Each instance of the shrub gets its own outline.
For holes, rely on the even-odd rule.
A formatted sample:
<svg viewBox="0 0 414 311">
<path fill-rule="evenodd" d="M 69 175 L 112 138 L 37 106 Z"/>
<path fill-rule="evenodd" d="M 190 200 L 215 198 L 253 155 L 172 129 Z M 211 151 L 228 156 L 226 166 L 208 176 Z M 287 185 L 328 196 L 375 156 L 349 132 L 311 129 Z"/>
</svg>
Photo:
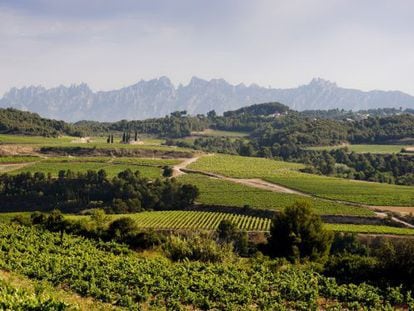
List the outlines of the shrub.
<svg viewBox="0 0 414 311">
<path fill-rule="evenodd" d="M 128 217 L 123 217 L 113 221 L 110 223 L 107 231 L 110 238 L 115 240 L 122 241 L 132 234 L 136 233 L 137 229 L 137 226 L 135 222 L 132 218 Z"/>
<path fill-rule="evenodd" d="M 197 235 L 188 237 L 172 236 L 169 237 L 163 248 L 166 256 L 175 261 L 189 260 L 193 260 L 205 262 L 222 262 L 224 259 L 233 257 L 232 248 L 230 244 L 218 244 L 213 240 L 209 238 Z"/>
<path fill-rule="evenodd" d="M 333 236 L 332 232 L 324 229 L 322 221 L 320 217 L 312 212 L 310 204 L 305 201 L 301 202 L 297 202 L 293 205 L 287 208 L 275 217 L 270 230 L 269 249 L 270 253 L 275 257 L 285 257 L 292 261 L 303 259 L 308 259 L 318 261 L 324 261 L 329 252 Z"/>
</svg>

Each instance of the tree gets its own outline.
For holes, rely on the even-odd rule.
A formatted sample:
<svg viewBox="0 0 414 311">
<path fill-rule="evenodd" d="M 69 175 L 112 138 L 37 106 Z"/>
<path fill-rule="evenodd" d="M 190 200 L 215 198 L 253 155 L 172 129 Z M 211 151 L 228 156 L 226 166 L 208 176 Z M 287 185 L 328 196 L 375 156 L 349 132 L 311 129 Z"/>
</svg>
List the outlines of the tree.
<svg viewBox="0 0 414 311">
<path fill-rule="evenodd" d="M 235 223 L 229 220 L 222 220 L 219 224 L 218 229 L 217 227 L 217 232 L 219 240 L 223 241 L 228 243 L 235 239 L 239 231 Z"/>
<path fill-rule="evenodd" d="M 163 169 L 163 177 L 171 177 L 173 174 L 173 168 L 169 166 L 164 166 Z"/>
<path fill-rule="evenodd" d="M 319 261 L 323 261 L 329 253 L 333 238 L 332 232 L 324 229 L 322 221 L 320 217 L 311 211 L 311 205 L 306 201 L 297 202 L 293 205 L 288 207 L 278 215 L 273 220 L 270 232 L 271 236 L 268 244 L 271 255 L 278 257 L 285 257 L 292 261 L 304 259 Z"/>
</svg>

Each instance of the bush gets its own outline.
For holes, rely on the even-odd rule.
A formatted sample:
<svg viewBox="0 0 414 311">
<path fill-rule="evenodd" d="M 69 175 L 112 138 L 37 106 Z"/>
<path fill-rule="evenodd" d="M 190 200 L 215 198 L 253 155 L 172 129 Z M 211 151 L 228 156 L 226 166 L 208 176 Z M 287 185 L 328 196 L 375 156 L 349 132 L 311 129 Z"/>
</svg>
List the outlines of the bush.
<svg viewBox="0 0 414 311">
<path fill-rule="evenodd" d="M 233 254 L 231 244 L 218 244 L 213 240 L 209 238 L 197 235 L 184 238 L 179 236 L 170 236 L 165 244 L 163 248 L 166 256 L 175 261 L 189 260 L 193 260 L 205 262 L 221 262 L 228 258 L 232 258 Z"/>
<path fill-rule="evenodd" d="M 132 218 L 128 217 L 122 217 L 111 222 L 109 225 L 107 232 L 109 236 L 110 239 L 113 239 L 119 241 L 123 241 L 129 236 L 137 232 L 137 226 L 135 222 Z"/>
<path fill-rule="evenodd" d="M 345 253 L 361 255 L 368 255 L 368 248 L 364 245 L 357 239 L 357 235 L 354 233 L 348 233 L 336 232 L 334 237 L 330 251 L 331 254 L 338 254 Z"/>
<path fill-rule="evenodd" d="M 297 202 L 276 216 L 272 223 L 270 231 L 269 250 L 272 256 L 277 257 L 284 257 L 292 261 L 306 259 L 317 261 L 323 261 L 328 254 L 332 243 L 333 233 L 324 229 L 322 221 L 320 217 L 312 212 L 310 204 L 305 201 L 301 202 Z"/>
<path fill-rule="evenodd" d="M 376 279 L 376 275 L 378 266 L 378 261 L 376 258 L 352 254 L 343 254 L 336 256 L 331 256 L 325 265 L 324 272 L 327 276 L 335 277 L 339 282 L 350 283 L 361 283 L 370 280 Z"/>
</svg>

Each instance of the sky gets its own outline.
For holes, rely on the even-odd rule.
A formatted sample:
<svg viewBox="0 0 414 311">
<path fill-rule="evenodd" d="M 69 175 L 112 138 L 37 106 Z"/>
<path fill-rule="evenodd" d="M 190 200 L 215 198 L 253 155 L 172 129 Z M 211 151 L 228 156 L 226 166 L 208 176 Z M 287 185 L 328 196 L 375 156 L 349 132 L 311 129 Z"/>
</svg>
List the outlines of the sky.
<svg viewBox="0 0 414 311">
<path fill-rule="evenodd" d="M 283 88 L 306 84 L 315 76 L 335 82 L 340 86 L 368 90 L 374 89 L 400 90 L 414 95 L 414 0 L 210 0 L 0 0 L 0 96 L 10 88 L 31 85 L 50 87 L 85 82 L 94 90 L 111 90 L 161 76 L 167 76 L 176 84 L 187 84 L 192 76 L 208 79 L 222 78 L 234 84 L 242 83 Z"/>
</svg>

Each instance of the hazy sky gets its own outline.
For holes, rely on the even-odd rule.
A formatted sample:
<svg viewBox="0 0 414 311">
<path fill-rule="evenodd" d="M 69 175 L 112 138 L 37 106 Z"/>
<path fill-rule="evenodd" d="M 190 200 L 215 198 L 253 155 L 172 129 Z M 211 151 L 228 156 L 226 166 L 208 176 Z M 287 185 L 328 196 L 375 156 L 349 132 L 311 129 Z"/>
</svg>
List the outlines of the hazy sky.
<svg viewBox="0 0 414 311">
<path fill-rule="evenodd" d="M 141 79 L 149 79 L 163 75 L 170 77 L 174 83 L 187 83 L 193 75 L 206 79 L 223 78 L 232 83 L 257 83 L 264 86 L 291 87 L 308 83 L 314 76 L 336 81 L 340 86 L 364 89 L 397 89 L 414 94 L 414 0 L 238 0 L 116 0 L 0 0 L 0 96 L 12 86 L 37 85 L 50 86 L 86 82 L 95 90 L 108 90 L 132 84 Z"/>
</svg>

